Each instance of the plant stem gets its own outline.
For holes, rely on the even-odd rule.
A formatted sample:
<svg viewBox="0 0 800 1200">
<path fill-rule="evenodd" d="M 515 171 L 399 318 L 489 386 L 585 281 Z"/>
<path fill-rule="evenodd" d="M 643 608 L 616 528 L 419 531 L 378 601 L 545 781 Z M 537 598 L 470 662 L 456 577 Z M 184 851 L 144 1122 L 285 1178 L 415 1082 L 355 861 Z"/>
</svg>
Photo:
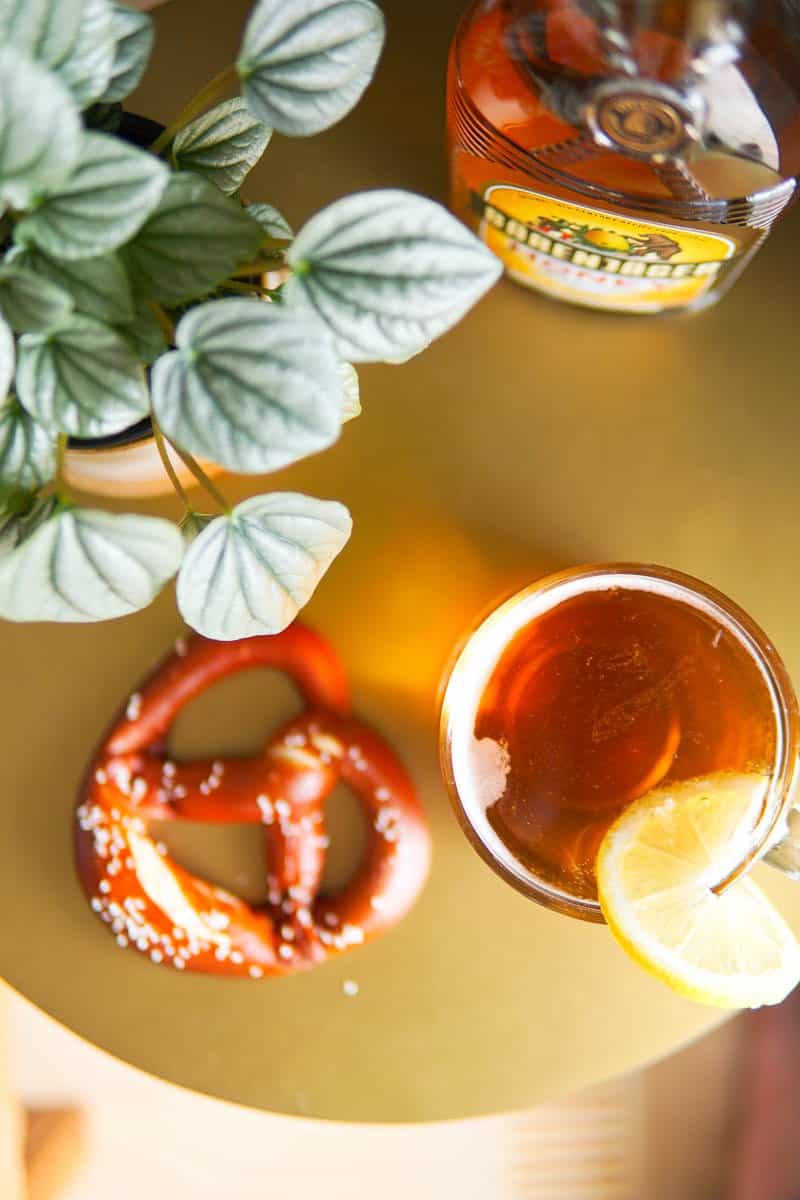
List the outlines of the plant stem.
<svg viewBox="0 0 800 1200">
<path fill-rule="evenodd" d="M 178 476 L 170 459 L 165 438 L 154 414 L 151 411 L 151 422 L 156 446 L 166 473 L 175 491 L 189 512 L 194 512 L 188 496 Z"/>
<path fill-rule="evenodd" d="M 269 258 L 262 259 L 257 263 L 242 263 L 233 273 L 235 278 L 246 278 L 252 275 L 264 275 L 264 271 L 277 271 L 282 269 L 285 264 L 285 259 L 282 254 L 275 253 Z"/>
<path fill-rule="evenodd" d="M 69 492 L 65 478 L 65 460 L 68 443 L 68 435 L 64 433 L 59 433 L 57 438 L 56 449 L 56 466 L 54 480 L 56 494 L 59 499 L 68 498 Z"/>
<path fill-rule="evenodd" d="M 266 270 L 271 269 L 270 264 L 265 262 L 260 262 L 256 263 L 246 263 L 237 268 L 233 274 L 233 277 L 241 278 L 242 277 L 261 276 Z"/>
<path fill-rule="evenodd" d="M 171 443 L 175 451 L 198 481 L 221 507 L 226 514 L 231 515 L 232 507 L 226 498 L 209 477 L 192 455 L 178 446 Z"/>
<path fill-rule="evenodd" d="M 268 247 L 263 247 L 266 258 L 260 260 L 242 264 L 238 266 L 233 274 L 237 277 L 245 277 L 262 274 L 266 272 L 287 267 L 286 258 L 282 249 L 278 247 L 274 248 Z M 291 245 L 287 240 L 284 245 Z"/>
<path fill-rule="evenodd" d="M 212 78 L 183 108 L 173 122 L 169 124 L 154 142 L 150 148 L 152 152 L 158 155 L 170 144 L 178 132 L 193 119 L 209 108 L 216 101 L 224 96 L 238 80 L 235 64 L 230 64 L 221 72 Z"/>
<path fill-rule="evenodd" d="M 175 327 L 174 323 L 162 306 L 156 301 L 150 300 L 147 303 L 158 321 L 167 339 L 169 345 L 174 345 L 175 337 Z"/>
<path fill-rule="evenodd" d="M 260 247 L 261 251 L 269 254 L 282 252 L 288 249 L 293 244 L 294 238 L 267 238 L 262 242 Z"/>
<path fill-rule="evenodd" d="M 227 291 L 231 291 L 249 296 L 254 296 L 261 298 L 268 294 L 267 290 L 255 284 L 250 284 L 231 279 L 224 282 L 218 286 Z"/>
</svg>

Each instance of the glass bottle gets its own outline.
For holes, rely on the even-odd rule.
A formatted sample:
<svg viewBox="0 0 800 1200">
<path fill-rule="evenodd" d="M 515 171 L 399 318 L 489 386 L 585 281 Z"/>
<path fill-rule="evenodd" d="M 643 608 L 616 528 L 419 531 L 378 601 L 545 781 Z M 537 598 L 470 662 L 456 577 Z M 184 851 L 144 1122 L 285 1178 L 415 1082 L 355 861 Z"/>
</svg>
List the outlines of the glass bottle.
<svg viewBox="0 0 800 1200">
<path fill-rule="evenodd" d="M 504 260 L 509 276 L 551 296 L 600 309 L 642 314 L 695 309 L 714 303 L 728 289 L 794 200 L 800 164 L 800 2 L 793 0 L 476 0 L 463 17 L 453 42 L 448 73 L 448 120 L 452 208 Z"/>
</svg>

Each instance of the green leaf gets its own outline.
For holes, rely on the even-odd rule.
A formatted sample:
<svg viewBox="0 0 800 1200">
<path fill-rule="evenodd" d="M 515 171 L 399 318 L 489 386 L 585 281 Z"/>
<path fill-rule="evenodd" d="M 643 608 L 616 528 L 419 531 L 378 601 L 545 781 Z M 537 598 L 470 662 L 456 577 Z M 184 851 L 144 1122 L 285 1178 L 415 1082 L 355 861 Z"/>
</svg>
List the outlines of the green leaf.
<svg viewBox="0 0 800 1200">
<path fill-rule="evenodd" d="M 62 506 L 14 549 L 0 557 L 0 616 L 13 621 L 88 622 L 120 617 L 146 607 L 179 566 L 183 553 L 183 541 L 177 526 L 158 518 Z"/>
<path fill-rule="evenodd" d="M 5 485 L 0 484 L 0 490 L 3 495 L 3 517 L 0 523 L 0 555 L 8 554 L 34 533 L 39 526 L 54 514 L 58 506 L 57 498 L 52 495 L 40 500 L 35 495 L 11 485 L 6 489 Z"/>
<path fill-rule="evenodd" d="M 68 176 L 79 155 L 82 136 L 80 119 L 72 99 L 63 84 L 42 67 L 11 46 L 1 46 L 0 54 L 0 209 L 8 204 L 23 210 L 42 192 L 60 186 Z"/>
<path fill-rule="evenodd" d="M 243 96 L 254 115 L 280 132 L 291 136 L 304 136 L 316 133 L 338 122 L 355 106 L 373 75 L 384 41 L 384 22 L 381 10 L 368 0 L 259 0 L 251 13 L 236 66 L 241 80 Z"/>
<path fill-rule="evenodd" d="M 287 255 L 295 273 L 284 286 L 282 294 L 287 305 L 316 312 L 333 333 L 341 356 L 356 362 L 406 358 L 424 349 L 433 339 L 452 327 L 498 278 L 502 269 L 500 261 L 443 207 L 426 198 L 398 190 L 379 190 L 360 193 L 336 202 L 312 218 L 299 233 Z"/>
<path fill-rule="evenodd" d="M 123 258 L 136 289 L 152 298 L 168 305 L 175 305 L 207 294 L 256 253 L 264 235 L 261 228 L 238 203 L 226 197 L 210 182 L 189 172 L 178 172 L 171 176 L 160 204 L 133 240 L 123 251 Z"/>
<path fill-rule="evenodd" d="M 114 52 L 111 7 L 107 0 L 0 0 L 0 42 L 23 52 L 48 69 L 66 85 L 79 107 L 84 108 L 103 93 L 111 74 Z"/>
<path fill-rule="evenodd" d="M 16 547 L 18 531 L 18 519 L 15 514 L 7 512 L 5 508 L 6 498 L 6 486 L 0 483 L 0 505 L 4 506 L 0 510 L 0 561 Z M 8 492 L 9 497 L 13 493 Z"/>
<path fill-rule="evenodd" d="M 96 321 L 74 315 L 67 323 L 42 333 L 27 333 L 20 338 L 16 379 L 17 392 L 25 408 L 48 430 L 84 437 L 97 437 L 121 431 L 137 421 L 148 412 L 148 396 L 143 369 L 132 349 L 120 333 Z"/>
<path fill-rule="evenodd" d="M 15 362 L 15 346 L 14 339 L 11 329 L 4 319 L 0 315 L 0 398 L 5 397 L 14 376 Z"/>
<path fill-rule="evenodd" d="M 198 173 L 208 179 L 228 196 L 237 192 L 248 173 L 261 157 L 269 142 L 273 131 L 252 115 L 242 99 L 238 97 L 219 104 L 184 127 L 175 138 L 172 151 L 176 167 Z"/>
<path fill-rule="evenodd" d="M 255 299 L 233 298 L 209 302 L 192 309 L 177 325 L 176 349 L 159 359 L 152 371 L 152 402 L 158 421 L 171 440 L 192 453 L 246 474 L 275 470 L 328 446 L 338 438 L 342 419 L 342 385 L 337 361 L 329 338 L 316 323 Z"/>
<path fill-rule="evenodd" d="M 18 247 L 12 251 L 7 261 L 57 285 L 69 294 L 78 313 L 113 325 L 133 321 L 136 316 L 130 282 L 120 259 L 115 253 L 74 262 L 61 262 L 49 257 L 34 247 Z"/>
<path fill-rule="evenodd" d="M 167 348 L 166 338 L 161 324 L 145 299 L 140 299 L 133 320 L 118 326 L 119 331 L 132 347 L 139 361 L 148 365 L 154 362 Z"/>
<path fill-rule="evenodd" d="M 48 64 L 57 76 L 66 84 L 80 108 L 85 108 L 102 96 L 110 81 L 114 60 L 115 46 L 111 5 L 107 0 L 83 0 L 80 26 L 70 54 L 62 61 Z"/>
<path fill-rule="evenodd" d="M 352 522 L 347 509 L 337 502 L 323 501 L 295 493 L 275 493 L 251 498 L 236 506 L 230 515 L 217 518 L 198 535 L 188 549 L 177 583 L 178 606 L 186 621 L 205 636 L 219 640 L 231 640 L 252 635 L 277 633 L 287 627 L 313 594 L 318 582 L 350 537 Z"/>
<path fill-rule="evenodd" d="M 360 391 L 358 375 L 353 365 L 347 362 L 339 362 L 339 368 L 343 389 L 343 404 L 342 417 L 343 423 L 358 417 L 362 411 L 360 400 Z"/>
<path fill-rule="evenodd" d="M 246 210 L 251 217 L 258 221 L 267 236 L 276 239 L 291 239 L 295 234 L 283 215 L 276 208 L 269 204 L 257 202 L 248 204 Z"/>
<path fill-rule="evenodd" d="M 72 51 L 79 33 L 85 0 L 0 0 L 0 39 L 2 43 L 23 51 L 30 57 L 48 66 L 64 61 Z"/>
<path fill-rule="evenodd" d="M 152 155 L 107 134 L 90 132 L 84 134 L 79 162 L 68 180 L 59 188 L 51 192 L 15 229 L 15 240 L 21 244 L 33 243 L 50 256 L 69 261 L 93 257 L 115 250 L 134 235 L 157 206 L 167 185 L 169 174 L 166 166 Z"/>
<path fill-rule="evenodd" d="M 18 523 L 20 517 L 31 510 L 36 502 L 36 494 L 12 484 L 6 484 L 0 483 L 0 552 L 4 548 L 12 548 L 17 544 L 19 531 Z"/>
<path fill-rule="evenodd" d="M 17 266 L 0 263 L 0 314 L 15 331 L 19 333 L 48 328 L 65 320 L 73 310 L 73 301 L 68 293 L 56 284 L 41 278 L 33 272 Z"/>
<path fill-rule="evenodd" d="M 114 52 L 110 80 L 101 98 L 104 103 L 119 101 L 128 96 L 138 85 L 144 73 L 151 53 L 154 37 L 152 20 L 147 14 L 135 11 L 123 4 L 111 2 L 112 34 L 114 41 Z"/>
<path fill-rule="evenodd" d="M 55 439 L 32 418 L 14 397 L 7 397 L 0 405 L 0 484 L 36 489 L 48 482 L 54 476 L 56 465 Z"/>
</svg>

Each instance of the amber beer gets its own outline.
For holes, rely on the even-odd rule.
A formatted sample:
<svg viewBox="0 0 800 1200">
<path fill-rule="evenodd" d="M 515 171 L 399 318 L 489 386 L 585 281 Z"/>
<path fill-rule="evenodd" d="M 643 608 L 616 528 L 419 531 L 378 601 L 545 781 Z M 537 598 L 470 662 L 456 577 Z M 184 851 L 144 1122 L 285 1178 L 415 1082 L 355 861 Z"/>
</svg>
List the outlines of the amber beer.
<svg viewBox="0 0 800 1200">
<path fill-rule="evenodd" d="M 662 785 L 728 770 L 773 775 L 780 756 L 783 667 L 761 631 L 730 601 L 692 578 L 657 568 L 623 566 L 581 569 L 550 578 L 518 594 L 486 619 L 463 648 L 446 687 L 442 724 L 443 767 L 459 815 L 477 849 L 514 885 L 552 906 L 589 919 L 599 919 L 594 867 L 599 844 L 615 818 L 639 797 Z"/>
</svg>

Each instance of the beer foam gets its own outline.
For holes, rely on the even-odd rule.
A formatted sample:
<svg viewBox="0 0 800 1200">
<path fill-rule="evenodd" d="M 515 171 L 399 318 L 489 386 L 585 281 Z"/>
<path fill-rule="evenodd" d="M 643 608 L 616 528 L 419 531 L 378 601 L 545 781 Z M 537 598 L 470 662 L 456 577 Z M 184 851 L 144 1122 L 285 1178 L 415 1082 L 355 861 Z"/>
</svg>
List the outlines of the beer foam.
<svg viewBox="0 0 800 1200">
<path fill-rule="evenodd" d="M 505 792 L 507 779 L 511 769 L 510 754 L 505 740 L 497 741 L 488 737 L 479 739 L 472 737 L 467 750 L 470 773 L 471 790 L 476 803 L 485 811 L 502 798 Z"/>
</svg>

